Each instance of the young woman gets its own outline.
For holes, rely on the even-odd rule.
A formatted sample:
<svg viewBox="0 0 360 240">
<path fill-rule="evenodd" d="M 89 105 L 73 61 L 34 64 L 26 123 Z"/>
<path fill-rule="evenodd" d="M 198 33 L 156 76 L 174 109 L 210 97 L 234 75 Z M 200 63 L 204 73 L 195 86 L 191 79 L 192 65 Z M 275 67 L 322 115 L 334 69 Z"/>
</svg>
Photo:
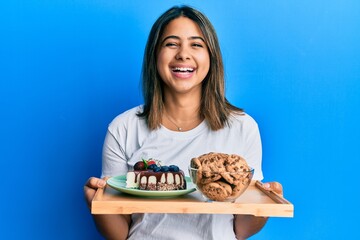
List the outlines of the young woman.
<svg viewBox="0 0 360 240">
<path fill-rule="evenodd" d="M 261 166 L 262 153 L 260 136 L 257 124 L 251 117 L 240 109 L 230 104 L 225 97 L 224 88 L 224 74 L 222 58 L 216 33 L 208 19 L 201 12 L 186 6 L 170 8 L 156 21 L 151 30 L 146 47 L 143 65 L 143 85 L 144 105 L 133 108 L 117 116 L 109 125 L 103 148 L 103 160 L 102 177 L 126 174 L 129 168 L 142 158 L 150 157 L 161 160 L 164 165 L 175 164 L 186 171 L 192 158 L 208 152 L 220 152 L 237 154 L 245 158 L 250 166 L 255 169 L 254 179 L 260 180 L 263 178 Z M 92 215 L 100 232 L 108 239 L 244 239 L 258 232 L 264 225 L 267 219 L 248 215 L 214 214 L 134 214 L 130 215 Z M 92 177 L 87 182 L 84 188 L 85 196 L 89 206 L 97 188 L 105 186 L 103 179 Z M 279 183 L 272 182 L 266 185 L 281 193 L 282 189 Z"/>
</svg>

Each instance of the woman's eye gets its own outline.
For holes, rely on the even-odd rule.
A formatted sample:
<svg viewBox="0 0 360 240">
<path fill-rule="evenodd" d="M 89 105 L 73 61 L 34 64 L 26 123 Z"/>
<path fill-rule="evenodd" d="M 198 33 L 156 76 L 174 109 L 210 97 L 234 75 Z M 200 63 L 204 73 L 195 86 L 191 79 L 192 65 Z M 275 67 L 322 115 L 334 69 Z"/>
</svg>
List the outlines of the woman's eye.
<svg viewBox="0 0 360 240">
<path fill-rule="evenodd" d="M 201 44 L 197 43 L 193 43 L 192 45 L 193 47 L 197 47 L 201 48 L 204 46 Z"/>
<path fill-rule="evenodd" d="M 178 45 L 176 43 L 170 42 L 168 43 L 166 43 L 165 46 L 170 47 L 175 47 Z"/>
</svg>

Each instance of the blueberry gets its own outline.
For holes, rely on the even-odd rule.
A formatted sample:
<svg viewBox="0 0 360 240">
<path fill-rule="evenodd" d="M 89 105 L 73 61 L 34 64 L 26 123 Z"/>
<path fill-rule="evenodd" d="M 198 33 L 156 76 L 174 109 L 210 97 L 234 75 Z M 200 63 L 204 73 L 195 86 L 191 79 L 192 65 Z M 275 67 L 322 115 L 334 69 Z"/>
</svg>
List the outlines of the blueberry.
<svg viewBox="0 0 360 240">
<path fill-rule="evenodd" d="M 161 168 L 157 166 L 155 167 L 154 167 L 153 171 L 156 172 L 160 172 L 161 170 Z"/>
<path fill-rule="evenodd" d="M 158 166 L 156 164 L 152 164 L 147 167 L 149 168 L 147 169 L 152 170 L 156 167 Z"/>
<path fill-rule="evenodd" d="M 164 172 L 168 172 L 169 171 L 169 167 L 167 166 L 161 166 L 161 171 Z"/>
<path fill-rule="evenodd" d="M 175 165 L 170 165 L 169 167 L 169 171 L 174 172 L 178 172 L 179 171 L 179 167 Z"/>
</svg>

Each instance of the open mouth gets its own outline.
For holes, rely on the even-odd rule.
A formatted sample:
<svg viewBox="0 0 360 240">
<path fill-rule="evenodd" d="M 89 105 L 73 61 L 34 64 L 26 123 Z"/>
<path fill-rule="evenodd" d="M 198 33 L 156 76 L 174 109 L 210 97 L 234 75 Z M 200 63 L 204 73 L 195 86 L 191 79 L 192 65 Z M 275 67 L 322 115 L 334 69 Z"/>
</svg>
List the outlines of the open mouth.
<svg viewBox="0 0 360 240">
<path fill-rule="evenodd" d="M 194 72 L 194 68 L 186 67 L 176 67 L 171 69 L 173 70 L 171 71 L 178 73 L 186 73 L 190 72 L 190 73 Z"/>
</svg>

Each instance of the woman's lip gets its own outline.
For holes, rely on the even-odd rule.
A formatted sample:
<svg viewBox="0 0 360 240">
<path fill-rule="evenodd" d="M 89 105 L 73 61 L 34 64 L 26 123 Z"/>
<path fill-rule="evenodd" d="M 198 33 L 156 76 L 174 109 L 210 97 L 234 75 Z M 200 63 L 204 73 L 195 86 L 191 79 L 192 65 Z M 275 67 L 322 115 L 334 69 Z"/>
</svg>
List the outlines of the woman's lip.
<svg viewBox="0 0 360 240">
<path fill-rule="evenodd" d="M 172 71 L 172 74 L 175 78 L 186 79 L 190 78 L 194 75 L 194 71 L 190 72 L 186 71 L 187 72 L 176 72 Z"/>
<path fill-rule="evenodd" d="M 189 65 L 183 65 L 179 64 L 181 65 L 174 65 L 170 66 L 170 70 L 172 74 L 175 78 L 183 79 L 187 79 L 192 77 L 195 73 L 197 68 Z"/>
</svg>

